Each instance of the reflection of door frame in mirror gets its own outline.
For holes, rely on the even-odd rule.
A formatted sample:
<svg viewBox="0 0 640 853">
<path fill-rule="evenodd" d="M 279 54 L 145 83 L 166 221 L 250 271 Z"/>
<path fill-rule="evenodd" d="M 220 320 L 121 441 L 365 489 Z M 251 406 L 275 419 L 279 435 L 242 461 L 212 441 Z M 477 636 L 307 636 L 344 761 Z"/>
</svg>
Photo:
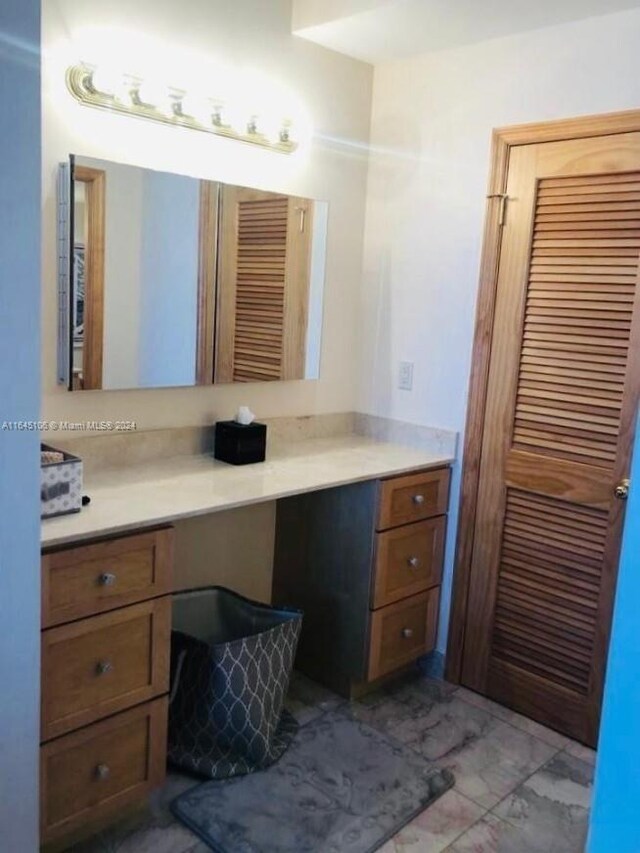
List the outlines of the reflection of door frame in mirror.
<svg viewBox="0 0 640 853">
<path fill-rule="evenodd" d="M 73 170 L 73 181 L 85 183 L 86 230 L 85 242 L 84 332 L 82 354 L 82 378 L 81 389 L 86 390 L 102 389 L 104 303 L 105 206 L 105 194 L 106 178 L 105 171 L 76 164 Z"/>
<path fill-rule="evenodd" d="M 287 253 L 285 287 L 285 305 L 282 379 L 305 379 L 306 356 L 309 318 L 309 301 L 311 281 L 311 253 L 314 222 L 314 204 L 312 200 L 302 198 L 290 197 L 287 236 Z"/>
<path fill-rule="evenodd" d="M 304 379 L 309 301 L 309 282 L 313 225 L 313 204 L 312 200 L 236 186 L 223 186 L 221 192 L 220 233 L 216 322 L 214 382 L 223 383 L 239 381 L 272 381 L 292 379 Z M 244 342 L 246 362 L 239 369 L 236 361 L 239 286 L 243 291 L 244 313 L 253 313 L 254 317 L 247 322 L 257 324 L 261 315 L 272 326 L 261 335 L 250 329 Z M 246 233 L 255 235 L 255 245 L 246 246 L 243 274 L 238 273 L 240 246 L 240 207 L 246 205 L 243 222 Z M 280 237 L 279 250 L 274 246 L 261 257 L 257 254 L 258 247 Z M 251 365 L 251 347 L 259 337 L 263 337 L 264 345 L 254 344 L 259 351 Z M 282 206 L 283 200 L 286 206 L 284 227 Z M 265 206 L 260 212 L 256 206 L 262 202 Z"/>
<path fill-rule="evenodd" d="M 199 209 L 198 266 L 198 292 L 196 362 L 196 383 L 200 385 L 212 384 L 214 380 L 214 363 L 216 294 L 217 242 L 219 191 L 220 185 L 216 182 L 201 180 L 200 185 Z"/>
</svg>

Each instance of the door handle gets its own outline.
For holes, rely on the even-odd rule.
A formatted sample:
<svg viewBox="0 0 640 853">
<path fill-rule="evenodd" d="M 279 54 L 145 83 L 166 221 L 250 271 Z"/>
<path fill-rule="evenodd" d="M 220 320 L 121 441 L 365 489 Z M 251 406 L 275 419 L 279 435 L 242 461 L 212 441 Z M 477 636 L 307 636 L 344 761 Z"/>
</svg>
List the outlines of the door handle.
<svg viewBox="0 0 640 853">
<path fill-rule="evenodd" d="M 625 500 L 628 498 L 630 486 L 630 479 L 625 478 L 615 487 L 614 492 L 616 498 L 620 500 Z"/>
</svg>

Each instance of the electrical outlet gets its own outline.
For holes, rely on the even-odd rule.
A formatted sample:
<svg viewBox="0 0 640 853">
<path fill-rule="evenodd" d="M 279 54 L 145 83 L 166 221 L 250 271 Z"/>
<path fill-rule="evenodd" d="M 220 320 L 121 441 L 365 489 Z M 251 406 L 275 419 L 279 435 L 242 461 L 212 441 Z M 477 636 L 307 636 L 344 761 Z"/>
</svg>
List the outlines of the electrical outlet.
<svg viewBox="0 0 640 853">
<path fill-rule="evenodd" d="M 413 379 L 413 362 L 403 361 L 399 364 L 398 389 L 412 391 Z"/>
</svg>

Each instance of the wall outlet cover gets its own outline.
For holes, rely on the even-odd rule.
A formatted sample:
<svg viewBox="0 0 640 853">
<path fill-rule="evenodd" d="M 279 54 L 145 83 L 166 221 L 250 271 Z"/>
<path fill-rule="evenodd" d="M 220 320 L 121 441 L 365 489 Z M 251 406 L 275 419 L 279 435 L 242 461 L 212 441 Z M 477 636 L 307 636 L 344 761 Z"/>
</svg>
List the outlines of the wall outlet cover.
<svg viewBox="0 0 640 853">
<path fill-rule="evenodd" d="M 413 362 L 403 361 L 399 364 L 398 388 L 402 390 L 412 390 L 413 380 Z"/>
</svg>

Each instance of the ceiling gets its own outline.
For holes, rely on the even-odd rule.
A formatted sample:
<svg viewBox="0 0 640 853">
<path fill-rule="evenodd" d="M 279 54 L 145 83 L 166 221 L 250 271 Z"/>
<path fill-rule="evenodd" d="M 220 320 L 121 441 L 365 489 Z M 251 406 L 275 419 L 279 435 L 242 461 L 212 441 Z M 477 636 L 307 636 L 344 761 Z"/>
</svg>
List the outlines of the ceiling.
<svg viewBox="0 0 640 853">
<path fill-rule="evenodd" d="M 324 46 L 372 64 L 474 43 L 494 38 L 628 9 L 640 7 L 640 0 L 293 0 L 293 33 Z"/>
</svg>

